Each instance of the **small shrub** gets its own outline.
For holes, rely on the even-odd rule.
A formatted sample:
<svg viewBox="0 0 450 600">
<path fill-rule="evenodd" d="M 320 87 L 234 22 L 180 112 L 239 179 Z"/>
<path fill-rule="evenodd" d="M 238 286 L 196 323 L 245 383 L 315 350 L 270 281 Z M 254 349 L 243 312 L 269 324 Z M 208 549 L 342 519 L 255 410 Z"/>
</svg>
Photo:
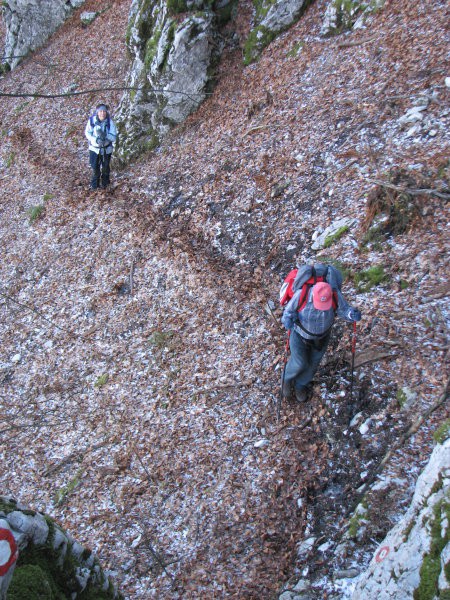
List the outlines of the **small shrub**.
<svg viewBox="0 0 450 600">
<path fill-rule="evenodd" d="M 82 470 L 83 469 L 79 469 L 73 479 L 69 481 L 70 482 L 55 493 L 55 499 L 54 497 L 55 506 L 61 506 L 65 502 L 67 498 L 78 486 L 81 480 Z"/>
<path fill-rule="evenodd" d="M 15 153 L 13 152 L 11 152 L 6 159 L 5 162 L 6 167 L 9 168 L 14 164 L 15 160 Z"/>
<path fill-rule="evenodd" d="M 405 404 L 407 400 L 407 397 L 405 393 L 402 389 L 400 389 L 397 391 L 396 398 L 398 403 L 400 407 L 403 407 Z"/>
<path fill-rule="evenodd" d="M 159 349 L 163 348 L 170 343 L 174 336 L 174 332 L 172 331 L 165 332 L 161 331 L 156 331 L 152 333 L 149 339 L 150 344 L 157 347 Z"/>
<path fill-rule="evenodd" d="M 435 432 L 434 431 L 433 437 L 436 442 L 440 444 L 443 444 L 450 435 L 450 419 L 447 419 L 447 420 L 443 422 Z"/>
<path fill-rule="evenodd" d="M 370 191 L 367 198 L 366 213 L 363 225 L 364 234 L 361 241 L 362 246 L 370 244 L 379 247 L 387 238 L 408 232 L 421 217 L 421 207 L 422 199 L 407 192 L 409 188 L 426 187 L 433 187 L 432 183 L 428 182 L 416 181 L 410 173 L 400 169 L 394 169 L 387 175 L 387 186 L 378 185 Z"/>
<path fill-rule="evenodd" d="M 98 378 L 94 384 L 95 387 L 101 387 L 105 385 L 108 381 L 109 380 L 109 376 L 107 372 L 99 377 Z"/>
<path fill-rule="evenodd" d="M 334 258 L 324 255 L 317 255 L 317 261 L 322 263 L 331 265 L 338 269 L 342 274 L 344 282 L 351 274 L 350 269 L 346 265 L 340 261 Z"/>
<path fill-rule="evenodd" d="M 404 290 L 408 288 L 410 284 L 407 280 L 401 279 L 400 280 L 399 285 L 401 290 Z"/>
<path fill-rule="evenodd" d="M 43 204 L 30 207 L 27 212 L 29 217 L 29 223 L 32 224 L 38 219 L 41 217 L 45 209 Z"/>
<path fill-rule="evenodd" d="M 17 106 L 14 112 L 17 114 L 19 114 L 27 108 L 27 106 L 31 103 L 28 101 L 26 101 Z"/>
<path fill-rule="evenodd" d="M 304 42 L 302 41 L 298 41 L 300 42 L 295 43 L 292 49 L 287 53 L 287 57 L 291 58 L 295 58 L 300 52 L 304 46 Z"/>
</svg>

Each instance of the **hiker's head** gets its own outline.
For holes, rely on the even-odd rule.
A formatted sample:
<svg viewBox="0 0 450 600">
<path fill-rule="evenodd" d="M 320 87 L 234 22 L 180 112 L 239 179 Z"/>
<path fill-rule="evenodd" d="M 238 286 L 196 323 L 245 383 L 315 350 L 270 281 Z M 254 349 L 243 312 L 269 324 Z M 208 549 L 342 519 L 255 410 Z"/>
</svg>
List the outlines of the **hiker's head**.
<svg viewBox="0 0 450 600">
<path fill-rule="evenodd" d="M 106 119 L 108 111 L 108 107 L 106 104 L 102 103 L 96 107 L 96 113 L 99 120 L 102 121 Z"/>
<path fill-rule="evenodd" d="M 324 311 L 330 309 L 332 305 L 333 298 L 333 294 L 331 286 L 325 282 L 319 282 L 313 286 L 313 292 L 312 290 L 313 300 L 313 304 L 316 309 Z"/>
</svg>

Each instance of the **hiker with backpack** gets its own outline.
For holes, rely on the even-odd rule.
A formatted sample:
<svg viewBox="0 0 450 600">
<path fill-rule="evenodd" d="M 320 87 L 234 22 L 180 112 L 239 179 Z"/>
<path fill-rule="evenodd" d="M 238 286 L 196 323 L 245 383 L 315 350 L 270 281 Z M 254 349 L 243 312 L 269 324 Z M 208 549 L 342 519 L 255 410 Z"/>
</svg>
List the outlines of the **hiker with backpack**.
<svg viewBox="0 0 450 600">
<path fill-rule="evenodd" d="M 330 339 L 331 331 L 336 315 L 350 322 L 361 321 L 361 312 L 356 308 L 351 307 L 340 292 L 343 279 L 341 272 L 335 267 L 318 263 L 313 266 L 307 265 L 291 271 L 286 278 L 280 292 L 280 303 L 285 306 L 281 321 L 288 330 L 290 357 L 286 364 L 282 386 L 282 395 L 286 398 L 290 397 L 293 391 L 298 402 L 306 401 L 308 394 L 308 387 L 313 378 L 324 355 Z"/>
<path fill-rule="evenodd" d="M 89 142 L 89 157 L 90 163 L 93 173 L 90 184 L 90 189 L 95 190 L 100 187 L 104 189 L 110 184 L 110 162 L 113 150 L 113 145 L 116 141 L 117 137 L 117 132 L 115 124 L 111 118 L 106 104 L 102 103 L 97 105 L 95 113 L 89 119 L 85 129 L 85 134 Z"/>
</svg>

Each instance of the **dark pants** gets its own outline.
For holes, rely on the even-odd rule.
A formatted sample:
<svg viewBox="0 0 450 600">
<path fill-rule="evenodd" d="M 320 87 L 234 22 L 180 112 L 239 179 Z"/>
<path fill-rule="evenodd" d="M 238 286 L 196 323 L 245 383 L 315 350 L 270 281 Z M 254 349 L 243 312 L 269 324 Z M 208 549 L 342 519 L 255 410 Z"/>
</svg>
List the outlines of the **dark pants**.
<svg viewBox="0 0 450 600">
<path fill-rule="evenodd" d="M 290 349 L 291 355 L 286 365 L 285 376 L 284 380 L 286 384 L 292 383 L 296 389 L 304 389 L 312 380 L 324 355 L 330 339 L 330 332 L 323 339 L 306 340 L 293 329 L 290 334 Z"/>
<path fill-rule="evenodd" d="M 91 189 L 97 189 L 101 182 L 101 187 L 105 188 L 109 185 L 110 181 L 110 166 L 111 154 L 103 154 L 105 155 L 98 154 L 91 150 L 89 153 L 90 165 L 92 169 L 93 173 L 91 181 Z"/>
</svg>

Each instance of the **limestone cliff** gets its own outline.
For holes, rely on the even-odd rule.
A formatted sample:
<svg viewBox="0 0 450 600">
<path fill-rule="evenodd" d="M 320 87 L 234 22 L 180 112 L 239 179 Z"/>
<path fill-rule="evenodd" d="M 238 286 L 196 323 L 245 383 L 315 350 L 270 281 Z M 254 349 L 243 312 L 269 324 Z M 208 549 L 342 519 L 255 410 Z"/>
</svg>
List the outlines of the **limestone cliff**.
<svg viewBox="0 0 450 600">
<path fill-rule="evenodd" d="M 7 31 L 4 55 L 6 64 L 12 69 L 30 52 L 40 47 L 48 38 L 65 20 L 70 14 L 74 8 L 81 6 L 85 0 L 50 0 L 43 2 L 36 0 L 5 0 L 2 4 L 3 17 L 5 22 Z"/>
<path fill-rule="evenodd" d="M 220 53 L 221 45 L 218 35 L 218 29 L 222 20 L 229 18 L 233 0 L 227 0 L 214 4 L 201 0 L 192 1 L 174 0 L 134 0 L 131 7 L 126 41 L 132 60 L 128 81 L 129 90 L 122 99 L 117 116 L 120 134 L 118 154 L 123 161 L 140 152 L 155 147 L 174 125 L 180 124 L 205 98 L 212 80 L 214 65 Z"/>
</svg>

